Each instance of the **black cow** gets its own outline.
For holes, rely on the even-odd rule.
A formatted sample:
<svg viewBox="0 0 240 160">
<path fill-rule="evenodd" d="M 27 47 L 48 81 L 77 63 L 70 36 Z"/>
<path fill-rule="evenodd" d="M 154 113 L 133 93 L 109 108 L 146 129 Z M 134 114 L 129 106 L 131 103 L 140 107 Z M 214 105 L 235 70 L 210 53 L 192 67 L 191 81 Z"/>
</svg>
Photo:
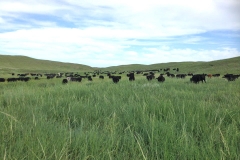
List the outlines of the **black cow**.
<svg viewBox="0 0 240 160">
<path fill-rule="evenodd" d="M 118 83 L 121 78 L 121 76 L 111 76 L 112 79 L 114 83 Z"/>
<path fill-rule="evenodd" d="M 151 80 L 156 77 L 153 75 L 147 75 L 146 77 L 149 82 Z"/>
<path fill-rule="evenodd" d="M 7 82 L 15 82 L 19 79 L 17 78 L 9 78 L 8 77 Z"/>
<path fill-rule="evenodd" d="M 163 75 L 161 75 L 157 78 L 155 78 L 159 81 L 157 82 L 164 82 L 165 81 L 165 77 L 164 79 Z"/>
<path fill-rule="evenodd" d="M 186 74 L 177 74 L 176 77 L 179 78 L 185 78 L 186 76 Z"/>
<path fill-rule="evenodd" d="M 127 77 L 129 77 L 129 81 L 134 81 L 135 79 L 134 73 L 131 73 L 127 74 Z"/>
<path fill-rule="evenodd" d="M 71 77 L 71 81 L 81 82 L 82 80 L 82 78 L 80 77 Z"/>
<path fill-rule="evenodd" d="M 67 79 L 63 79 L 62 82 L 64 84 L 68 83 L 68 80 Z"/>
<path fill-rule="evenodd" d="M 229 81 L 235 81 L 239 76 L 240 75 L 227 74 L 225 75 L 221 78 L 225 78 Z"/>
<path fill-rule="evenodd" d="M 199 83 L 201 80 L 203 84 L 203 80 L 206 84 L 205 76 L 207 75 L 203 74 L 195 74 L 197 75 L 193 75 L 191 79 L 190 77 L 190 81 L 195 83 Z"/>
<path fill-rule="evenodd" d="M 28 81 L 32 78 L 29 77 L 19 77 L 18 80 L 21 81 L 27 82 Z"/>
<path fill-rule="evenodd" d="M 0 82 L 5 82 L 5 79 L 4 78 L 0 78 Z"/>
<path fill-rule="evenodd" d="M 102 75 L 99 76 L 100 79 L 104 79 L 104 76 Z"/>
<path fill-rule="evenodd" d="M 212 74 L 213 77 L 219 77 L 221 75 L 219 74 Z"/>
<path fill-rule="evenodd" d="M 90 76 L 88 76 L 88 81 L 92 81 L 92 77 Z"/>
</svg>

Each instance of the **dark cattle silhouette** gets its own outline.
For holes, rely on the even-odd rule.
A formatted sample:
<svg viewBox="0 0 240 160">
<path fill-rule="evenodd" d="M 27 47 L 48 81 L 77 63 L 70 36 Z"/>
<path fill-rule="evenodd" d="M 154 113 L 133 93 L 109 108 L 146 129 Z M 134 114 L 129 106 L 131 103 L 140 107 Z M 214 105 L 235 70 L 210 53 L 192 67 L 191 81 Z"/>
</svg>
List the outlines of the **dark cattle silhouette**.
<svg viewBox="0 0 240 160">
<path fill-rule="evenodd" d="M 82 78 L 80 77 L 71 77 L 71 81 L 81 82 L 82 80 Z"/>
<path fill-rule="evenodd" d="M 68 83 L 68 80 L 67 79 L 63 79 L 62 82 L 64 84 Z"/>
<path fill-rule="evenodd" d="M 179 78 L 185 78 L 186 76 L 186 74 L 177 74 L 176 77 Z"/>
<path fill-rule="evenodd" d="M 156 77 L 153 75 L 147 75 L 146 77 L 149 82 L 151 80 Z"/>
<path fill-rule="evenodd" d="M 92 77 L 90 76 L 88 76 L 88 81 L 92 81 Z"/>
<path fill-rule="evenodd" d="M 129 77 L 129 81 L 134 81 L 135 79 L 134 73 L 131 73 L 127 74 L 127 77 Z"/>
<path fill-rule="evenodd" d="M 157 77 L 157 80 L 160 82 L 164 82 L 165 81 L 165 77 L 164 79 L 163 75 L 159 75 L 161 76 Z"/>
<path fill-rule="evenodd" d="M 195 74 L 197 75 L 193 75 L 191 79 L 190 77 L 190 81 L 195 83 L 199 83 L 201 80 L 203 84 L 203 80 L 206 84 L 205 76 L 207 75 L 203 74 Z"/>
<path fill-rule="evenodd" d="M 219 74 L 214 74 L 211 76 L 215 77 L 219 77 L 221 75 Z"/>
<path fill-rule="evenodd" d="M 0 78 L 0 82 L 5 82 L 5 79 L 4 78 Z"/>
<path fill-rule="evenodd" d="M 16 82 L 18 79 L 19 78 L 7 78 L 7 82 Z"/>
<path fill-rule="evenodd" d="M 102 75 L 99 76 L 100 79 L 104 79 L 104 76 Z"/>
<path fill-rule="evenodd" d="M 236 81 L 234 80 L 238 79 L 239 75 L 227 74 L 225 75 L 221 78 L 225 78 L 229 81 Z"/>
<path fill-rule="evenodd" d="M 18 80 L 21 81 L 27 82 L 28 81 L 32 78 L 29 77 L 19 77 Z"/>
<path fill-rule="evenodd" d="M 111 76 L 112 79 L 114 83 L 118 83 L 121 78 L 121 76 Z"/>
</svg>

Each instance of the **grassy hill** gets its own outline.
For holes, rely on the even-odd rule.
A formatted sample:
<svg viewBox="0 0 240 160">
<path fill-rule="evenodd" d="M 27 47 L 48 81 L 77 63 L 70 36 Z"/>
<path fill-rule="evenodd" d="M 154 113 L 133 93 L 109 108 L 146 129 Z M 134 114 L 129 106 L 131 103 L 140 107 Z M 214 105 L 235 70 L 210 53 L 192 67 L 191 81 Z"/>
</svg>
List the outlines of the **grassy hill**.
<svg viewBox="0 0 240 160">
<path fill-rule="evenodd" d="M 23 72 L 65 72 L 70 71 L 77 72 L 94 71 L 95 69 L 99 69 L 103 71 L 123 71 L 144 70 L 170 68 L 171 68 L 170 73 L 177 73 L 171 69 L 176 68 L 180 69 L 179 73 L 218 73 L 222 74 L 229 73 L 240 74 L 240 57 L 236 57 L 228 59 L 214 61 L 206 62 L 176 62 L 162 63 L 147 65 L 136 64 L 115 66 L 103 68 L 95 68 L 88 66 L 80 64 L 69 63 L 65 63 L 53 61 L 43 60 L 36 59 L 24 56 L 18 56 L 0 55 L 0 73 Z"/>
<path fill-rule="evenodd" d="M 179 68 L 180 69 L 179 73 L 190 73 L 188 72 L 195 73 L 220 73 L 222 74 L 227 73 L 231 73 L 240 74 L 240 57 L 235 57 L 233 58 L 227 59 L 214 61 L 206 62 L 175 62 L 163 63 L 148 65 L 138 65 L 140 64 L 125 65 L 109 67 L 103 69 L 101 70 L 120 71 L 142 70 L 157 69 L 170 68 L 172 73 L 176 72 L 171 69 L 175 68 Z"/>
<path fill-rule="evenodd" d="M 92 71 L 94 70 L 92 67 L 80 64 L 69 63 L 65 63 L 53 61 L 43 60 L 36 59 L 24 56 L 14 56 L 4 55 L 0 55 L 0 71 L 3 72 L 58 72 L 71 71 L 75 72 L 84 71 Z"/>
</svg>

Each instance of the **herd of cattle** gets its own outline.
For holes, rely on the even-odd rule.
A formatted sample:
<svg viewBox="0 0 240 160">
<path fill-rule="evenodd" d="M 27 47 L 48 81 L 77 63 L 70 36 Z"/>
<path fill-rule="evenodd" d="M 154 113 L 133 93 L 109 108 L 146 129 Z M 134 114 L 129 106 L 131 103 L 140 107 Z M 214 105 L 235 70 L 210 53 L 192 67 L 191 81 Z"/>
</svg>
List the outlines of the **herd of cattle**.
<svg viewBox="0 0 240 160">
<path fill-rule="evenodd" d="M 141 71 L 115 72 L 106 71 L 104 72 L 99 71 L 91 72 L 86 72 L 82 75 L 81 75 L 77 73 L 70 72 L 66 73 L 45 73 L 47 74 L 31 73 L 19 74 L 11 73 L 12 77 L 10 78 L 4 79 L 6 78 L 0 78 L 0 82 L 5 82 L 5 81 L 9 82 L 24 81 L 26 82 L 32 79 L 36 80 L 40 80 L 40 78 L 38 77 L 49 79 L 58 78 L 62 78 L 62 83 L 65 84 L 69 82 L 81 82 L 83 78 L 89 80 L 87 81 L 92 81 L 94 76 L 95 77 L 99 77 L 100 79 L 104 79 L 104 76 L 110 78 L 114 83 L 118 83 L 121 80 L 122 76 L 120 75 L 124 74 L 128 77 L 129 81 L 135 81 L 135 75 L 140 75 L 138 74 L 145 76 L 148 81 L 155 79 L 160 82 L 164 82 L 166 77 L 174 78 L 174 77 L 182 79 L 188 77 L 186 76 L 190 76 L 190 81 L 194 83 L 205 82 L 206 84 L 206 77 L 210 78 L 215 77 L 220 77 L 220 74 L 194 74 L 190 73 L 186 74 L 173 74 L 169 72 L 171 68 L 167 68 L 162 70 L 166 73 L 161 73 L 160 74 L 161 70 L 149 70 Z M 229 81 L 235 81 L 240 75 L 232 74 L 226 74 L 221 78 L 224 78 Z M 179 68 L 174 68 L 173 70 L 179 71 Z"/>
</svg>

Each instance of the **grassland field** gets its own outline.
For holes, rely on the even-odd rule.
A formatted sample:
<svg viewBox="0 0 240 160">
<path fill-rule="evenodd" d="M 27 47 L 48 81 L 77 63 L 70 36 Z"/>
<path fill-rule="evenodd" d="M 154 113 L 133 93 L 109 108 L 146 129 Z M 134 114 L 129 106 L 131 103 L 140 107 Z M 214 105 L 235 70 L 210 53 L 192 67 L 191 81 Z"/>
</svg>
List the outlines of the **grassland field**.
<svg viewBox="0 0 240 160">
<path fill-rule="evenodd" d="M 127 159 L 131 160 L 138 159 L 240 159 L 240 80 L 229 82 L 222 78 L 207 78 L 207 83 L 194 84 L 189 82 L 190 76 L 183 79 L 170 78 L 166 77 L 166 81 L 160 84 L 157 80 L 147 81 L 145 77 L 138 75 L 134 82 L 129 82 L 125 75 L 116 85 L 108 78 L 101 80 L 97 77 L 91 82 L 84 79 L 80 82 L 73 82 L 63 85 L 60 79 L 52 79 L 40 78 L 40 80 L 31 80 L 27 82 L 8 82 L 0 83 L 0 155 L 0 159 L 100 159 Z M 8 73 L 4 73 L 3 77 L 9 77 Z"/>
</svg>

